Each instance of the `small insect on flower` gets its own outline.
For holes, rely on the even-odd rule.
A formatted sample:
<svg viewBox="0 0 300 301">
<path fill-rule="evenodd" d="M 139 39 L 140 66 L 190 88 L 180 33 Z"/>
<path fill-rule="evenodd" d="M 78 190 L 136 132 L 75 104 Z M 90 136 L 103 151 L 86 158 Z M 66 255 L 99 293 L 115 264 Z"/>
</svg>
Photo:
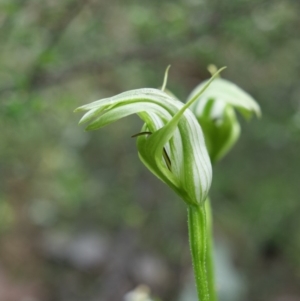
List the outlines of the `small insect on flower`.
<svg viewBox="0 0 300 301">
<path fill-rule="evenodd" d="M 166 164 L 169 170 L 171 171 L 171 161 L 167 152 L 164 146 L 163 151 L 163 156 Z M 133 135 L 130 137 L 134 138 L 142 135 L 150 135 L 153 133 L 149 131 L 144 131 L 146 132 L 141 132 Z"/>
</svg>

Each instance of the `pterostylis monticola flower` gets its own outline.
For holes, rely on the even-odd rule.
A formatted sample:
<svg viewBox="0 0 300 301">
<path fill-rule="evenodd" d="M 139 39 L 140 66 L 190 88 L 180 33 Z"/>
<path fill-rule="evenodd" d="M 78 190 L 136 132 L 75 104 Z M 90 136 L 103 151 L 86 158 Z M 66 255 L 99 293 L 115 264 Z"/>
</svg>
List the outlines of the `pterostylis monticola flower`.
<svg viewBox="0 0 300 301">
<path fill-rule="evenodd" d="M 204 204 L 212 181 L 212 171 L 211 162 L 207 151 L 201 126 L 193 113 L 189 108 L 205 91 L 213 81 L 224 68 L 222 68 L 211 77 L 194 95 L 185 105 L 169 93 L 164 92 L 167 77 L 166 73 L 162 90 L 147 88 L 128 91 L 109 98 L 102 99 L 80 107 L 75 111 L 87 111 L 79 123 L 89 123 L 86 130 L 96 130 L 132 114 L 137 114 L 144 122 L 140 133 L 133 136 L 137 138 L 137 148 L 140 159 L 151 172 L 175 191 L 188 205 L 189 229 L 190 242 L 199 300 L 204 301 L 211 301 L 209 289 L 210 285 L 206 270 L 206 253 L 207 237 L 205 208 Z"/>
<path fill-rule="evenodd" d="M 87 111 L 80 121 L 80 124 L 88 122 L 87 130 L 95 130 L 103 127 L 115 121 L 132 114 L 138 114 L 141 119 L 145 122 L 142 128 L 140 135 L 137 135 L 137 143 L 138 153 L 141 160 L 152 173 L 172 188 L 175 192 L 181 196 L 184 201 L 190 204 L 200 204 L 204 202 L 208 193 L 211 184 L 212 176 L 211 165 L 205 144 L 203 134 L 200 126 L 194 115 L 188 108 L 206 89 L 217 75 L 217 72 L 195 95 L 188 103 L 184 104 L 163 91 L 158 89 L 146 88 L 128 91 L 109 98 L 102 99 L 80 107 L 75 111 Z"/>
<path fill-rule="evenodd" d="M 236 115 L 235 109 L 241 113 L 247 120 L 254 114 L 259 117 L 261 114 L 260 107 L 252 97 L 232 82 L 218 77 L 213 82 L 201 95 L 198 94 L 203 88 L 206 85 L 207 81 L 203 82 L 195 88 L 189 96 L 188 101 L 198 95 L 197 100 L 191 105 L 191 109 L 194 113 L 200 124 L 204 133 L 207 148 L 212 162 L 218 161 L 230 150 L 237 140 L 240 134 L 240 125 Z M 217 71 L 216 70 L 215 66 L 211 65 L 208 67 L 212 74 Z"/>
</svg>

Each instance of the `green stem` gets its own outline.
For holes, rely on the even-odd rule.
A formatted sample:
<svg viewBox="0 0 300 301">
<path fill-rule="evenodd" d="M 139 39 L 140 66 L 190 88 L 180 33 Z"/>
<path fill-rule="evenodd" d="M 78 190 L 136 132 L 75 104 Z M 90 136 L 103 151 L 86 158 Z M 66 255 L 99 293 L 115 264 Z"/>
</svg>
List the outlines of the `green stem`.
<svg viewBox="0 0 300 301">
<path fill-rule="evenodd" d="M 188 208 L 188 218 L 189 232 L 190 246 L 192 255 L 192 259 L 196 284 L 198 296 L 199 301 L 210 301 L 210 297 L 208 285 L 208 280 L 206 268 L 206 251 L 207 241 L 206 218 L 205 209 L 204 205 L 200 206 L 194 205 L 190 205 Z"/>
<path fill-rule="evenodd" d="M 191 252 L 197 290 L 198 296 L 199 301 L 215 301 L 216 299 L 214 284 L 213 272 L 212 255 L 211 253 L 212 249 L 211 234 L 207 232 L 211 230 L 210 222 L 209 218 L 207 224 L 206 210 L 204 205 L 189 205 L 188 208 L 188 217 L 189 235 Z"/>
</svg>

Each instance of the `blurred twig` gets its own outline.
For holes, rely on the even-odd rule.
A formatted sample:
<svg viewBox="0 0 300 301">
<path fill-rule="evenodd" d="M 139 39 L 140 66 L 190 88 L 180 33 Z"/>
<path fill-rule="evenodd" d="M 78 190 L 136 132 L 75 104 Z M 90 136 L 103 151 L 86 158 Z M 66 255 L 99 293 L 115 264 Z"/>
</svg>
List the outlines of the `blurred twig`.
<svg viewBox="0 0 300 301">
<path fill-rule="evenodd" d="M 34 88 L 35 90 L 44 88 L 49 86 L 54 85 L 62 81 L 66 81 L 72 78 L 85 73 L 102 73 L 115 66 L 125 61 L 138 58 L 144 61 L 151 60 L 159 56 L 163 57 L 165 49 L 161 47 L 153 47 L 152 49 L 148 47 L 142 47 L 140 48 L 131 50 L 122 54 L 117 56 L 114 53 L 112 56 L 102 59 L 102 61 L 97 60 L 93 60 L 70 65 L 70 66 L 65 69 L 55 73 L 44 72 L 42 68 L 38 62 L 42 59 L 43 56 L 47 54 L 50 49 L 51 48 L 47 48 L 39 57 L 36 64 L 32 69 L 31 74 L 29 77 L 29 84 L 26 88 L 30 90 Z M 5 93 L 14 91 L 19 89 L 21 87 L 13 84 L 0 88 L 0 95 Z M 53 45 L 51 49 L 55 46 Z"/>
<path fill-rule="evenodd" d="M 8 37 L 9 37 L 11 32 L 14 28 L 14 18 L 12 18 L 12 14 L 6 14 L 5 18 L 4 19 L 0 28 L 0 39 L 2 46 L 6 41 Z M 12 13 L 15 14 L 22 10 L 26 3 L 27 5 L 28 1 L 29 0 L 16 0 L 10 5 L 14 5 L 19 8 Z"/>
<path fill-rule="evenodd" d="M 77 0 L 69 3 L 65 8 L 65 12 L 62 16 L 49 30 L 49 37 L 43 49 L 39 54 L 35 60 L 26 78 L 26 82 L 21 86 L 17 84 L 11 84 L 1 88 L 0 90 L 0 94 L 17 90 L 24 87 L 28 90 L 41 86 L 47 76 L 44 75 L 43 66 L 42 67 L 43 60 L 55 47 L 59 42 L 65 31 L 73 20 L 75 19 L 82 10 L 89 2 L 89 0 Z M 1 33 L 6 31 L 7 27 L 12 25 L 11 17 L 4 20 L 4 29 L 2 29 Z"/>
<path fill-rule="evenodd" d="M 40 75 L 43 73 L 42 68 L 42 62 L 45 56 L 50 53 L 60 40 L 68 26 L 82 10 L 89 1 L 90 0 L 79 0 L 71 2 L 66 8 L 65 11 L 66 12 L 61 19 L 57 21 L 50 31 L 50 35 L 46 44 L 44 48 L 38 56 L 29 74 L 28 79 L 28 87 L 29 89 L 36 85 L 40 80 Z"/>
</svg>

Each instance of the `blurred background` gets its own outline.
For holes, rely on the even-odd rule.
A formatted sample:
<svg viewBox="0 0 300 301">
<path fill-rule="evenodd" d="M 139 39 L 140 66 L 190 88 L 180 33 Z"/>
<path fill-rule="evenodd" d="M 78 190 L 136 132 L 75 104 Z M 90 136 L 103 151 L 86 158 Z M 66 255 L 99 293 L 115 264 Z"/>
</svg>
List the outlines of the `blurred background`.
<svg viewBox="0 0 300 301">
<path fill-rule="evenodd" d="M 242 135 L 234 149 L 215 167 L 211 195 L 214 217 L 214 232 L 216 248 L 217 284 L 221 301 L 300 301 L 300 159 L 300 59 L 300 0 L 151 0 L 106 1 L 102 0 L 0 0 L 0 271 L 0 301 L 117 301 L 139 284 L 147 285 L 154 296 L 163 301 L 196 301 L 188 242 L 185 205 L 169 188 L 153 177 L 139 161 L 134 140 L 129 137 L 140 130 L 142 123 L 137 117 L 129 117 L 96 132 L 86 132 L 77 124 L 81 114 L 73 114 L 73 110 L 80 105 L 130 89 L 161 86 L 166 65 L 172 64 L 167 87 L 183 101 L 194 87 L 209 76 L 206 65 L 229 66 L 222 76 L 234 82 L 247 91 L 258 101 L 264 117 L 242 123 Z"/>
</svg>

